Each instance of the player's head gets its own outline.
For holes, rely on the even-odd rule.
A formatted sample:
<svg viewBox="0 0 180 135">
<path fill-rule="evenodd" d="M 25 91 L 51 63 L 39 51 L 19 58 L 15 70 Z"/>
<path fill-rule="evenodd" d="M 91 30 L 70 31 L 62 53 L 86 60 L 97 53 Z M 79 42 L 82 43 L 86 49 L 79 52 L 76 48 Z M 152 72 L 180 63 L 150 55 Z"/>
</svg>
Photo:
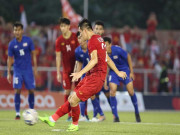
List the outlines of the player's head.
<svg viewBox="0 0 180 135">
<path fill-rule="evenodd" d="M 83 47 L 86 45 L 87 45 L 87 41 L 83 39 L 80 32 L 78 31 L 76 35 L 78 39 L 78 41 L 82 48 Z"/>
<path fill-rule="evenodd" d="M 111 53 L 111 47 L 112 43 L 111 42 L 111 38 L 107 37 L 105 37 L 103 38 L 106 45 L 106 47 L 107 53 Z"/>
<path fill-rule="evenodd" d="M 60 29 L 62 33 L 64 33 L 68 32 L 70 28 L 70 20 L 66 18 L 61 18 L 59 19 Z"/>
<path fill-rule="evenodd" d="M 79 30 L 83 39 L 85 40 L 89 40 L 89 35 L 88 37 L 89 33 L 89 32 L 93 32 L 92 26 L 90 21 L 86 19 L 83 19 L 79 24 L 78 28 L 79 26 Z"/>
<path fill-rule="evenodd" d="M 104 23 L 101 21 L 96 21 L 95 23 L 94 30 L 95 34 L 101 35 L 101 37 L 104 33 Z"/>
<path fill-rule="evenodd" d="M 13 26 L 13 32 L 16 38 L 18 39 L 22 37 L 23 33 L 23 25 L 19 22 L 15 22 Z"/>
</svg>

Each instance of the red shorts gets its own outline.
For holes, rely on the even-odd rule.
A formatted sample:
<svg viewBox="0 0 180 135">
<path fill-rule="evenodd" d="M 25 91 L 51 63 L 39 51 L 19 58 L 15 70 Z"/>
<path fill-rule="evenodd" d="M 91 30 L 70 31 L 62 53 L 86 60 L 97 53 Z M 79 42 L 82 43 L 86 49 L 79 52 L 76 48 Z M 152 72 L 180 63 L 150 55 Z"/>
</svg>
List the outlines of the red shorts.
<svg viewBox="0 0 180 135">
<path fill-rule="evenodd" d="M 88 75 L 90 76 L 86 76 L 83 80 L 82 79 L 76 87 L 74 91 L 76 92 L 76 94 L 81 101 L 85 101 L 87 100 L 92 96 L 99 92 L 103 86 L 104 82 L 104 81 L 101 76 L 95 75 Z"/>
<path fill-rule="evenodd" d="M 66 90 L 71 90 L 72 82 L 72 77 L 69 76 L 71 75 L 67 73 L 63 73 L 63 82 L 62 80 L 63 88 Z"/>
</svg>

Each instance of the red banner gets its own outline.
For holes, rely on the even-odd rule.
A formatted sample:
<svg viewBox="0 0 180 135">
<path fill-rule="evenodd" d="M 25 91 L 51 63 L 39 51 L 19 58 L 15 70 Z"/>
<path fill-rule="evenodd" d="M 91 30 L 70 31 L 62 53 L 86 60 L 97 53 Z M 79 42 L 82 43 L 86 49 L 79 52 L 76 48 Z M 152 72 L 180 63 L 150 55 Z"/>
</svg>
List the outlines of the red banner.
<svg viewBox="0 0 180 135">
<path fill-rule="evenodd" d="M 35 109 L 56 109 L 64 103 L 64 98 L 63 93 L 55 92 L 35 92 Z M 14 93 L 11 91 L 0 91 L 0 109 L 14 109 Z M 28 92 L 22 92 L 21 95 L 21 109 L 24 109 L 29 108 L 28 101 Z"/>
</svg>

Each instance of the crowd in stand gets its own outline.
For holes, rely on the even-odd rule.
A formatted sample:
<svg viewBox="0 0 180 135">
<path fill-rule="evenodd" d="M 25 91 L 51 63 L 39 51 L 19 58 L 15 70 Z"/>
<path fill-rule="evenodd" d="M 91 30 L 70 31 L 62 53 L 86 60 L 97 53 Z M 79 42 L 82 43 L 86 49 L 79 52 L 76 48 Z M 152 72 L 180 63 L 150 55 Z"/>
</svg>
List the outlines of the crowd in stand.
<svg viewBox="0 0 180 135">
<path fill-rule="evenodd" d="M 179 32 L 169 31 L 157 31 L 156 28 L 158 24 L 155 13 L 151 13 L 147 21 L 147 29 L 145 30 L 140 29 L 136 26 L 131 28 L 127 25 L 120 29 L 111 28 L 106 31 L 105 35 L 112 37 L 113 45 L 118 45 L 129 52 L 131 54 L 133 62 L 133 67 L 137 69 L 150 69 L 161 70 L 161 63 L 164 62 L 167 64 L 168 69 L 176 70 L 180 70 L 180 46 L 178 40 Z M 42 26 L 38 25 L 34 22 L 30 22 L 32 23 L 24 30 L 25 35 L 30 36 L 33 40 L 35 48 L 37 54 L 38 66 L 47 67 L 56 67 L 55 58 L 55 42 L 57 37 L 61 34 L 58 26 L 48 25 L 50 26 Z M 0 19 L 0 66 L 7 66 L 7 57 L 8 47 L 9 41 L 13 39 L 13 35 L 12 31 L 13 27 L 13 24 L 5 21 L 2 16 Z M 46 85 L 42 85 L 47 83 L 47 74 L 39 71 L 39 75 L 36 80 L 37 89 L 41 90 L 42 89 L 46 89 Z M 60 85 L 56 79 L 56 72 L 52 72 L 53 88 L 51 89 L 59 89 Z M 139 85 L 139 83 L 136 87 L 136 82 L 143 81 L 143 78 L 137 75 L 135 83 L 135 88 L 142 92 L 143 86 Z M 1 76 L 5 75 L 1 72 Z M 149 80 L 151 80 L 151 76 L 149 76 Z M 157 90 L 157 85 L 155 85 L 155 86 Z M 152 85 L 153 88 L 153 82 Z"/>
</svg>

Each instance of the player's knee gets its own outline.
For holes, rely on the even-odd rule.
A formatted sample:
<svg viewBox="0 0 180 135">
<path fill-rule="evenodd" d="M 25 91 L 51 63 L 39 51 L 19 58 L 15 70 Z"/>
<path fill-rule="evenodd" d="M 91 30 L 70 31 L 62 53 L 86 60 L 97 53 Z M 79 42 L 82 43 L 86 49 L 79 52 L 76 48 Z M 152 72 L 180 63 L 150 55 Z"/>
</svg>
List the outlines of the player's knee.
<svg viewBox="0 0 180 135">
<path fill-rule="evenodd" d="M 70 92 L 72 91 L 68 90 L 65 90 L 65 95 L 70 95 Z"/>
<path fill-rule="evenodd" d="M 94 94 L 91 98 L 91 100 L 94 100 L 96 97 Z"/>
<path fill-rule="evenodd" d="M 132 89 L 133 90 L 129 90 L 128 92 L 130 96 L 133 96 L 134 94 L 134 90 Z"/>
<path fill-rule="evenodd" d="M 34 90 L 29 90 L 29 94 L 34 94 Z"/>
<path fill-rule="evenodd" d="M 15 93 L 18 94 L 22 93 L 21 92 L 21 90 L 19 89 L 15 89 Z"/>
<path fill-rule="evenodd" d="M 115 96 L 116 94 L 116 90 L 110 90 L 110 96 Z"/>
</svg>

